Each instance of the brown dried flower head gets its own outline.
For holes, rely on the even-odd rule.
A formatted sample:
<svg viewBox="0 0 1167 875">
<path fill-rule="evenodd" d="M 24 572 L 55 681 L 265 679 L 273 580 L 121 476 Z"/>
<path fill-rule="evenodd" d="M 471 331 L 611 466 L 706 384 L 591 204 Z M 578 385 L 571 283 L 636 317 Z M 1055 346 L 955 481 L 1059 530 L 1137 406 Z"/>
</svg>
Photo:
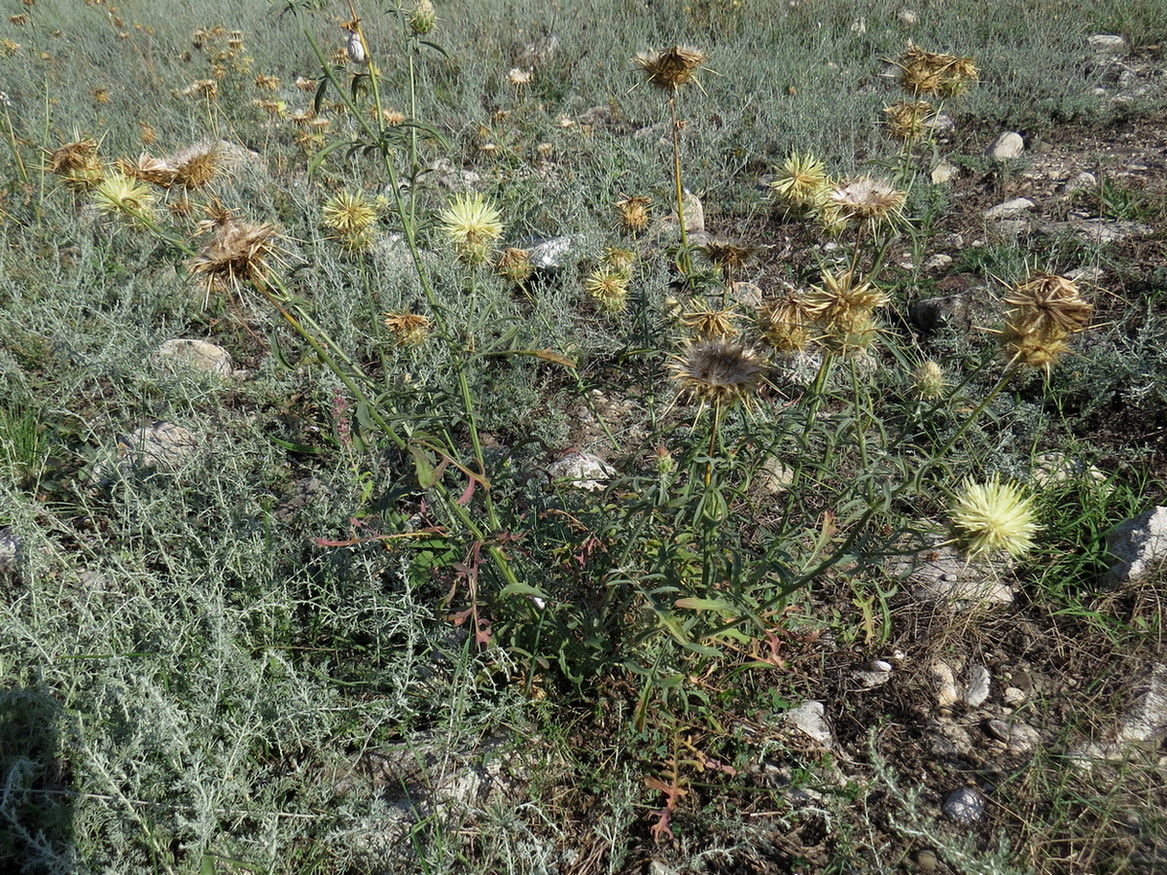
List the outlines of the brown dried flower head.
<svg viewBox="0 0 1167 875">
<path fill-rule="evenodd" d="M 900 100 L 886 107 L 883 112 L 887 118 L 884 124 L 891 136 L 899 140 L 911 142 L 921 139 L 927 128 L 927 123 L 934 117 L 935 109 L 931 103 L 923 101 Z"/>
<path fill-rule="evenodd" d="M 97 155 L 98 142 L 89 138 L 66 143 L 50 153 L 46 162 L 45 169 L 61 178 L 64 183 L 74 189 L 84 191 L 98 185 L 104 177 L 105 173 L 103 165 Z"/>
<path fill-rule="evenodd" d="M 702 250 L 712 263 L 722 271 L 723 276 L 728 277 L 743 268 L 758 250 L 758 247 L 746 246 L 726 240 L 713 240 L 703 246 Z"/>
<path fill-rule="evenodd" d="M 691 80 L 707 58 L 703 52 L 690 47 L 674 46 L 664 50 L 639 54 L 634 60 L 644 70 L 649 83 L 662 89 L 674 91 Z"/>
<path fill-rule="evenodd" d="M 271 272 L 270 260 L 276 251 L 279 235 L 276 226 L 269 223 L 252 223 L 229 218 L 217 227 L 214 236 L 188 263 L 192 273 L 201 276 L 206 283 L 208 291 L 249 282 L 257 286 L 264 286 Z"/>
<path fill-rule="evenodd" d="M 906 198 L 905 193 L 894 188 L 887 182 L 867 176 L 863 176 L 836 186 L 828 195 L 828 201 L 836 206 L 844 217 L 874 226 L 883 223 L 893 222 L 900 217 Z"/>
<path fill-rule="evenodd" d="M 384 322 L 385 327 L 394 337 L 397 346 L 418 346 L 426 340 L 430 333 L 432 324 L 430 319 L 424 315 L 407 312 L 385 313 Z"/>
<path fill-rule="evenodd" d="M 1057 329 L 1069 335 L 1088 328 L 1092 312 L 1092 305 L 1082 299 L 1075 283 L 1066 277 L 1038 272 L 1013 288 L 1003 301 L 1013 308 L 1007 316 L 1010 322 L 1020 325 L 1030 322 L 1034 323 L 1036 330 L 1048 332 Z"/>
<path fill-rule="evenodd" d="M 935 94 L 945 97 L 957 96 L 967 90 L 969 84 L 980 77 L 974 61 L 971 57 L 961 57 L 944 53 L 929 52 L 909 42 L 908 47 L 894 63 L 900 70 L 900 82 L 905 91 L 912 95 Z"/>
<path fill-rule="evenodd" d="M 603 263 L 617 269 L 627 271 L 631 269 L 637 258 L 636 253 L 630 250 L 612 246 L 614 247 L 606 247 L 601 257 Z"/>
<path fill-rule="evenodd" d="M 649 225 L 652 200 L 647 197 L 627 197 L 615 203 L 622 225 L 628 229 L 635 232 L 644 230 Z"/>
<path fill-rule="evenodd" d="M 726 340 L 701 340 L 689 344 L 671 361 L 670 370 L 672 378 L 678 382 L 683 393 L 694 400 L 720 408 L 728 408 L 740 403 L 748 405 L 764 376 L 764 361 L 758 353 L 748 347 Z"/>
<path fill-rule="evenodd" d="M 861 280 L 852 270 L 834 272 L 825 270 L 821 273 L 822 283 L 799 293 L 794 300 L 810 318 L 831 330 L 838 329 L 848 333 L 854 325 L 869 321 L 873 310 L 890 302 L 887 293 L 865 280 Z"/>
<path fill-rule="evenodd" d="M 1038 330 L 1032 325 L 1018 325 L 1007 321 L 1004 328 L 999 332 L 999 338 L 1009 365 L 1043 371 L 1047 380 L 1053 367 L 1070 349 L 1066 333 L 1058 331 L 1045 332 Z"/>
</svg>

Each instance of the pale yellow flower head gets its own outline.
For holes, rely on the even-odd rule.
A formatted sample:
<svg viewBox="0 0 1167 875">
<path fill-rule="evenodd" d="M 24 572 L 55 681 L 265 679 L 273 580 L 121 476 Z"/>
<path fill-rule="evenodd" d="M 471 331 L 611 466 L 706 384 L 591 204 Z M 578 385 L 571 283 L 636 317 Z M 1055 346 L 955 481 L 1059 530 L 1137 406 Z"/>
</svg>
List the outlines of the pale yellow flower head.
<svg viewBox="0 0 1167 875">
<path fill-rule="evenodd" d="M 440 214 L 443 230 L 453 244 L 460 259 L 473 264 L 479 264 L 486 260 L 492 244 L 501 237 L 503 230 L 500 213 L 479 193 L 469 192 L 456 195 L 448 208 Z"/>
<path fill-rule="evenodd" d="M 1017 558 L 1033 548 L 1035 536 L 1039 530 L 1032 501 L 1015 485 L 1001 482 L 997 476 L 985 483 L 976 483 L 967 478 L 949 510 L 953 533 L 958 543 L 970 559 L 1002 552 Z"/>
</svg>

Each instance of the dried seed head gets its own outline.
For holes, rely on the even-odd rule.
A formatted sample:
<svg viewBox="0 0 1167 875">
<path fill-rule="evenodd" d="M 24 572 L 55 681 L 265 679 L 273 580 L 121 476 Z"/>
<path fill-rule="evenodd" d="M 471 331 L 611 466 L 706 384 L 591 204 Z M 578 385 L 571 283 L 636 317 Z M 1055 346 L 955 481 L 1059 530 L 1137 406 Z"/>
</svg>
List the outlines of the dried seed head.
<svg viewBox="0 0 1167 875">
<path fill-rule="evenodd" d="M 432 324 L 430 319 L 424 315 L 404 312 L 385 313 L 384 324 L 386 328 L 394 337 L 397 346 L 416 346 L 422 344 L 430 334 Z"/>
<path fill-rule="evenodd" d="M 725 240 L 713 240 L 701 248 L 710 261 L 722 271 L 723 276 L 727 278 L 745 266 L 748 261 L 757 251 L 757 247 L 745 246 Z"/>
<path fill-rule="evenodd" d="M 625 249 L 617 247 L 606 247 L 601 257 L 603 263 L 620 270 L 629 271 L 635 262 L 637 257 L 635 252 Z"/>
<path fill-rule="evenodd" d="M 514 284 L 521 285 L 531 276 L 533 269 L 529 250 L 516 248 L 507 248 L 500 254 L 495 267 L 496 273 Z"/>
<path fill-rule="evenodd" d="M 175 170 L 163 159 L 153 157 L 143 151 L 135 164 L 125 159 L 118 159 L 116 163 L 119 171 L 125 175 L 157 186 L 164 189 L 173 186 L 175 179 Z"/>
<path fill-rule="evenodd" d="M 491 245 L 502 235 L 503 227 L 499 212 L 479 193 L 463 193 L 455 196 L 449 207 L 440 214 L 444 232 L 453 244 L 459 259 L 472 264 L 481 264 L 488 256 Z"/>
<path fill-rule="evenodd" d="M 802 306 L 791 296 L 786 296 L 775 301 L 762 308 L 758 313 L 759 328 L 766 342 L 777 352 L 788 355 L 804 351 L 809 346 L 812 339 L 811 319 Z"/>
<path fill-rule="evenodd" d="M 1033 321 L 1037 331 L 1049 331 L 1055 328 L 1071 335 L 1088 327 L 1092 312 L 1092 305 L 1082 299 L 1075 283 L 1068 278 L 1039 272 L 1012 288 L 1004 302 L 1015 308 L 1007 314 L 1008 321 L 1019 326 Z"/>
<path fill-rule="evenodd" d="M 622 224 L 628 229 L 635 232 L 643 230 L 649 225 L 652 200 L 647 197 L 631 197 L 622 199 L 615 204 Z"/>
<path fill-rule="evenodd" d="M 260 74 L 255 77 L 254 83 L 257 88 L 264 91 L 273 92 L 277 90 L 280 84 L 280 80 L 278 76 L 264 74 Z"/>
<path fill-rule="evenodd" d="M 681 323 L 691 330 L 698 339 L 728 339 L 736 336 L 738 332 L 732 321 L 736 315 L 732 309 L 715 310 L 711 308 L 702 301 L 695 299 L 692 303 L 693 309 L 681 316 Z"/>
<path fill-rule="evenodd" d="M 656 52 L 648 52 L 637 55 L 634 60 L 645 72 L 648 82 L 661 89 L 674 90 L 691 81 L 707 57 L 703 52 L 690 47 L 675 46 Z"/>
<path fill-rule="evenodd" d="M 203 278 L 209 291 L 247 282 L 263 287 L 271 272 L 270 259 L 275 252 L 279 236 L 276 226 L 269 223 L 250 223 L 229 218 L 216 227 L 214 236 L 188 263 L 192 273 Z"/>
<path fill-rule="evenodd" d="M 1053 366 L 1070 350 L 1066 333 L 1057 329 L 1042 331 L 1032 323 L 1018 325 L 1008 321 L 999 333 L 1000 342 L 1009 365 L 1024 368 L 1042 370 L 1048 379 Z"/>
<path fill-rule="evenodd" d="M 824 333 L 819 339 L 825 349 L 829 352 L 842 357 L 854 357 L 867 352 L 878 338 L 883 328 L 870 310 L 857 310 L 848 313 L 846 318 L 834 321 L 826 325 Z"/>
<path fill-rule="evenodd" d="M 740 402 L 747 405 L 761 382 L 764 372 L 764 362 L 760 355 L 745 346 L 725 340 L 704 340 L 690 343 L 670 363 L 671 376 L 678 382 L 682 391 L 692 399 L 721 408 L 728 408 Z"/>
<path fill-rule="evenodd" d="M 585 290 L 603 311 L 610 315 L 619 315 L 627 308 L 628 285 L 632 277 L 627 270 L 616 268 L 610 265 L 601 265 L 586 278 L 584 284 Z"/>
<path fill-rule="evenodd" d="M 1035 535 L 1039 531 L 1031 498 L 1024 496 L 1018 486 L 1002 483 L 995 477 L 986 483 L 978 484 L 966 478 L 961 492 L 955 499 L 950 511 L 953 534 L 970 559 L 1003 551 L 1016 558 L 1033 548 Z"/>
<path fill-rule="evenodd" d="M 853 219 L 873 226 L 894 221 L 900 217 L 906 197 L 904 192 L 896 190 L 887 182 L 864 176 L 838 185 L 827 196 L 829 202 L 834 204 L 848 221 Z"/>
<path fill-rule="evenodd" d="M 928 121 L 935 115 L 935 108 L 928 101 L 916 101 L 900 100 L 884 108 L 884 113 L 887 118 L 884 124 L 891 136 L 902 141 L 913 142 L 921 138 L 926 130 Z"/>
<path fill-rule="evenodd" d="M 800 154 L 796 152 L 790 155 L 778 171 L 775 179 L 769 184 L 780 199 L 790 206 L 797 209 L 810 209 L 821 203 L 830 186 L 823 162 L 810 153 Z"/>
<path fill-rule="evenodd" d="M 67 143 L 50 153 L 46 162 L 45 169 L 61 178 L 63 182 L 71 188 L 82 191 L 91 189 L 102 181 L 106 172 L 97 154 L 98 143 L 90 138 Z"/>
<path fill-rule="evenodd" d="M 976 81 L 980 76 L 972 57 L 958 57 L 951 54 L 928 52 L 909 42 L 907 48 L 896 61 L 891 62 L 900 68 L 900 84 L 911 95 L 937 94 L 943 97 L 957 96 L 967 90 L 971 82 Z"/>
<path fill-rule="evenodd" d="M 861 280 L 850 270 L 835 272 L 824 270 L 821 275 L 821 285 L 812 286 L 796 295 L 796 302 L 812 319 L 826 326 L 840 325 L 844 331 L 849 331 L 853 323 L 868 321 L 874 309 L 884 306 L 890 301 L 887 293 L 865 280 Z"/>
<path fill-rule="evenodd" d="M 533 71 L 516 67 L 509 70 L 506 75 L 506 79 L 509 84 L 517 89 L 521 89 L 531 83 L 534 77 Z"/>
</svg>

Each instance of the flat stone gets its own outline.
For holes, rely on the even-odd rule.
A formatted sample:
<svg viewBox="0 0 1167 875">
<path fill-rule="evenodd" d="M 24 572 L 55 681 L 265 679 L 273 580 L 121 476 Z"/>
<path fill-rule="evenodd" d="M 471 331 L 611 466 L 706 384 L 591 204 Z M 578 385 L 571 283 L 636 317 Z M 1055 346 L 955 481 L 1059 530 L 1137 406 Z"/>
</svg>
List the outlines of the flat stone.
<svg viewBox="0 0 1167 875">
<path fill-rule="evenodd" d="M 1101 54 L 1122 54 L 1126 52 L 1127 48 L 1127 44 L 1125 39 L 1122 35 L 1106 34 L 1098 34 L 1087 37 L 1087 41 L 1090 48 L 1095 52 Z"/>
<path fill-rule="evenodd" d="M 942 253 L 938 253 L 931 256 L 924 262 L 923 266 L 924 270 L 933 273 L 937 273 L 942 272 L 947 269 L 953 264 L 953 260 L 952 256 Z"/>
<path fill-rule="evenodd" d="M 951 545 L 939 545 L 914 557 L 907 557 L 895 571 L 907 574 L 908 580 L 916 584 L 910 594 L 919 601 L 941 601 L 954 608 L 977 606 L 988 607 L 1013 603 L 1012 589 L 1001 581 L 1009 567 L 999 562 L 971 561 Z"/>
<path fill-rule="evenodd" d="M 956 294 L 920 299 L 909 306 L 909 318 L 913 326 L 922 333 L 929 334 L 947 325 L 952 325 L 966 328 L 971 324 L 969 310 L 969 296 L 962 294 Z"/>
<path fill-rule="evenodd" d="M 1024 152 L 1025 144 L 1023 137 L 1017 132 L 1008 131 L 999 135 L 987 149 L 985 154 L 994 160 L 1003 161 L 1018 157 Z"/>
<path fill-rule="evenodd" d="M 959 176 L 960 170 L 957 166 L 947 161 L 940 161 L 931 171 L 930 176 L 932 183 L 938 185 L 947 183 Z"/>
<path fill-rule="evenodd" d="M 193 454 L 197 447 L 197 440 L 192 432 L 181 426 L 165 421 L 156 421 L 129 433 L 118 437 L 118 445 L 125 461 L 132 467 L 139 470 L 149 470 L 156 469 L 175 470 Z"/>
<path fill-rule="evenodd" d="M 998 719 L 989 719 L 983 725 L 984 731 L 989 737 L 999 741 L 1007 743 L 1010 738 L 1010 729 L 1008 725 L 1004 720 Z"/>
<path fill-rule="evenodd" d="M 567 266 L 576 258 L 582 242 L 573 236 L 566 235 L 562 236 L 532 241 L 525 241 L 528 245 L 522 246 L 527 250 L 531 264 L 535 269 L 550 270 L 559 269 Z"/>
<path fill-rule="evenodd" d="M 956 789 L 947 796 L 942 806 L 942 813 L 951 820 L 958 823 L 970 823 L 977 822 L 983 819 L 985 807 L 984 797 L 976 790 L 968 787 Z"/>
<path fill-rule="evenodd" d="M 557 481 L 572 487 L 589 491 L 598 491 L 604 489 L 607 481 L 616 474 L 616 470 L 594 454 L 575 452 L 560 459 L 548 466 L 548 473 Z"/>
<path fill-rule="evenodd" d="M 831 730 L 824 717 L 824 706 L 822 702 L 814 701 L 808 701 L 784 713 L 784 719 L 813 740 L 827 747 L 831 746 L 833 738 Z"/>
<path fill-rule="evenodd" d="M 1167 664 L 1157 663 L 1152 666 L 1150 678 L 1146 681 L 1147 691 L 1139 697 L 1124 719 L 1118 732 L 1117 739 L 1120 743 L 1158 742 L 1167 737 Z"/>
<path fill-rule="evenodd" d="M 1033 752 L 1040 742 L 1040 733 L 1034 728 L 1023 722 L 1016 721 L 1009 728 L 1009 737 L 1007 743 L 1007 750 L 1016 755 L 1026 755 Z"/>
<path fill-rule="evenodd" d="M 1036 206 L 1031 199 L 1020 197 L 999 204 L 988 209 L 983 216 L 987 219 L 1007 219 L 1017 217 Z"/>
<path fill-rule="evenodd" d="M 917 869 L 922 872 L 936 872 L 939 866 L 939 862 L 936 852 L 930 849 L 923 849 L 916 852 L 913 856 L 913 860 Z"/>
<path fill-rule="evenodd" d="M 1097 178 L 1094 174 L 1087 171 L 1083 171 L 1067 181 L 1058 189 L 1065 194 L 1072 194 L 1079 191 L 1088 190 L 1095 190 L 1098 186 L 1098 182 Z"/>
<path fill-rule="evenodd" d="M 160 345 L 157 354 L 160 359 L 170 361 L 192 369 L 222 377 L 229 377 L 233 375 L 234 370 L 230 354 L 222 347 L 204 340 L 180 338 L 169 340 Z"/>
<path fill-rule="evenodd" d="M 1135 221 L 1121 220 L 1108 220 L 1099 218 L 1066 223 L 1055 223 L 1053 230 L 1068 229 L 1076 236 L 1088 242 L 1103 244 L 1119 242 L 1135 237 L 1147 236 L 1155 230 L 1149 225 Z"/>
</svg>

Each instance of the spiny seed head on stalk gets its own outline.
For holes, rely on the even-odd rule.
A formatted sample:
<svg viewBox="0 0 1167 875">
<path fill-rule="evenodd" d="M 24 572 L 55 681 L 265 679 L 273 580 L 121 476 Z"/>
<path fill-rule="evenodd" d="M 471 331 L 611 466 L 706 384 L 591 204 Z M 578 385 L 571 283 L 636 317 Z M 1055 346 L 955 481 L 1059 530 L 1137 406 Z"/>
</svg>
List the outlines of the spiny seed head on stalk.
<svg viewBox="0 0 1167 875">
<path fill-rule="evenodd" d="M 124 175 L 166 189 L 170 188 L 174 183 L 176 175 L 175 169 L 162 159 L 153 157 L 143 151 L 135 164 L 126 159 L 118 159 L 116 163 L 119 171 Z"/>
<path fill-rule="evenodd" d="M 949 511 L 954 537 L 970 559 L 1003 551 L 1014 557 L 1019 557 L 1033 548 L 1034 538 L 1038 531 L 1032 499 L 1025 496 L 1017 486 L 1000 482 L 997 476 L 985 483 L 977 483 L 969 479 L 965 480 L 961 491 L 955 498 Z"/>
<path fill-rule="evenodd" d="M 906 197 L 905 193 L 897 190 L 888 183 L 868 176 L 863 176 L 838 185 L 829 192 L 827 199 L 838 207 L 841 214 L 849 220 L 853 219 L 874 226 L 883 223 L 893 222 L 901 216 Z"/>
<path fill-rule="evenodd" d="M 384 324 L 387 330 L 393 335 L 396 346 L 417 346 L 423 343 L 429 335 L 432 325 L 431 320 L 424 315 L 407 312 L 385 313 Z"/>
<path fill-rule="evenodd" d="M 631 269 L 637 258 L 636 253 L 630 250 L 617 247 L 606 247 L 601 257 L 602 262 L 616 269 L 628 271 Z"/>
<path fill-rule="evenodd" d="M 250 282 L 257 286 L 264 286 L 271 273 L 270 259 L 276 251 L 279 236 L 276 226 L 269 223 L 255 223 L 229 219 L 222 224 L 217 225 L 213 236 L 188 263 L 192 273 L 203 278 L 209 291 Z"/>
<path fill-rule="evenodd" d="M 748 406 L 764 375 L 764 362 L 759 354 L 743 345 L 722 339 L 695 341 L 686 346 L 670 363 L 671 376 L 679 385 L 683 393 L 703 404 L 709 404 L 717 408 L 726 409 L 740 403 Z"/>
<path fill-rule="evenodd" d="M 723 275 L 728 276 L 744 267 L 757 251 L 758 247 L 746 246 L 726 240 L 712 240 L 701 248 L 710 261 L 722 271 Z"/>
<path fill-rule="evenodd" d="M 585 290 L 603 311 L 610 315 L 619 315 L 627 308 L 628 288 L 631 277 L 629 271 L 604 264 L 600 266 L 590 273 L 584 284 Z"/>
<path fill-rule="evenodd" d="M 1038 329 L 1031 323 L 1017 324 L 1007 320 L 1004 327 L 998 333 L 1003 352 L 1007 359 L 1009 366 L 1026 369 L 1041 370 L 1048 379 L 1054 365 L 1070 351 L 1067 334 L 1057 329 L 1046 331 Z"/>
<path fill-rule="evenodd" d="M 819 339 L 826 351 L 844 358 L 851 358 L 860 356 L 867 352 L 878 338 L 882 330 L 881 324 L 870 310 L 861 309 L 852 311 L 846 314 L 845 318 L 839 318 L 825 325 L 825 330 Z"/>
<path fill-rule="evenodd" d="M 372 242 L 372 230 L 378 218 L 378 212 L 376 204 L 369 200 L 363 192 L 359 191 L 342 191 L 328 200 L 323 206 L 321 212 L 321 221 L 324 226 L 334 232 L 333 238 L 350 250 L 365 250 Z"/>
<path fill-rule="evenodd" d="M 435 9 L 431 0 L 418 0 L 409 17 L 409 24 L 413 34 L 422 35 L 430 33 L 435 27 L 437 20 Z"/>
<path fill-rule="evenodd" d="M 795 299 L 799 307 L 814 320 L 825 325 L 840 323 L 845 325 L 870 315 L 873 310 L 886 305 L 890 300 L 887 292 L 859 277 L 850 269 L 839 271 L 822 270 L 820 283 L 798 293 Z"/>
<path fill-rule="evenodd" d="M 665 90 L 674 91 L 692 80 L 706 59 L 706 54 L 692 47 L 674 46 L 660 51 L 640 53 L 634 60 L 643 69 L 650 84 Z"/>
<path fill-rule="evenodd" d="M 152 217 L 155 199 L 153 192 L 145 183 L 119 172 L 115 172 L 106 176 L 93 191 L 94 203 L 101 212 L 109 214 L 120 214 L 128 218 L 134 223 L 148 223 Z"/>
<path fill-rule="evenodd" d="M 440 214 L 444 232 L 453 244 L 459 258 L 467 263 L 480 264 L 487 259 L 491 245 L 502 235 L 503 229 L 499 212 L 478 192 L 465 192 L 455 196 L 447 209 Z"/>
<path fill-rule="evenodd" d="M 769 184 L 777 196 L 789 206 L 798 209 L 809 209 L 820 203 L 829 187 L 829 182 L 824 163 L 809 152 L 801 154 L 796 152 L 790 155 L 778 170 L 775 179 Z"/>
<path fill-rule="evenodd" d="M 904 90 L 912 95 L 937 94 L 943 97 L 957 96 L 967 90 L 971 82 L 977 81 L 979 74 L 973 58 L 926 51 L 908 41 L 908 46 L 898 59 L 891 62 L 900 68 L 900 83 Z"/>
<path fill-rule="evenodd" d="M 644 230 L 649 225 L 652 200 L 647 197 L 628 197 L 617 201 L 615 205 L 621 221 L 625 228 L 635 232 Z"/>
<path fill-rule="evenodd" d="M 218 143 L 206 142 L 183 149 L 165 160 L 175 171 L 174 183 L 185 189 L 198 189 L 210 183 L 218 174 L 221 165 L 222 153 Z"/>
</svg>

